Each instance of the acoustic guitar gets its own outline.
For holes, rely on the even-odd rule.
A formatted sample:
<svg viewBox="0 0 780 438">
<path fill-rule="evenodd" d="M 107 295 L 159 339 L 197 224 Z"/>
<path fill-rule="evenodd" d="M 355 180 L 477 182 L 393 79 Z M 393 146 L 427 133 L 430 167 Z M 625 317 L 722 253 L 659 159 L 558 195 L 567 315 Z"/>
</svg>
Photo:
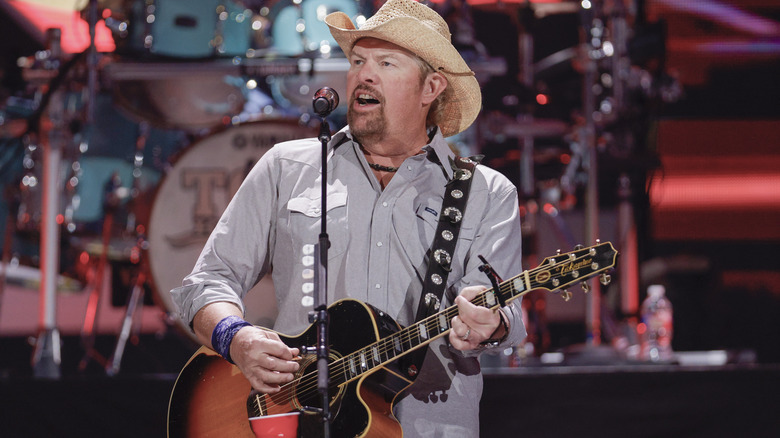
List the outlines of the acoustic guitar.
<svg viewBox="0 0 780 438">
<path fill-rule="evenodd" d="M 345 299 L 328 306 L 329 328 L 329 407 L 332 417 L 330 429 L 333 437 L 402 437 L 401 425 L 392 414 L 393 403 L 398 393 L 413 383 L 418 370 L 415 361 L 406 361 L 410 354 L 449 332 L 452 318 L 458 314 L 458 306 L 452 306 L 404 328 L 382 311 L 360 301 Z M 255 391 L 237 367 L 228 363 L 208 347 L 201 347 L 190 359 L 179 374 L 170 398 L 168 414 L 168 436 L 172 438 L 187 437 L 254 437 L 248 418 L 300 411 L 302 437 L 321 435 L 322 426 L 319 422 L 322 397 L 317 387 L 318 372 L 316 354 L 302 354 L 300 368 L 293 381 L 283 386 L 277 394 L 264 394 Z M 545 258 L 541 264 L 480 293 L 472 300 L 473 304 L 493 309 L 535 290 L 544 290 L 561 293 L 566 300 L 572 295 L 564 288 L 600 274 L 601 284 L 609 284 L 608 272 L 616 265 L 617 252 L 609 241 L 592 246 Z M 317 330 L 314 324 L 297 336 L 278 335 L 286 345 L 308 351 L 317 344 Z"/>
</svg>

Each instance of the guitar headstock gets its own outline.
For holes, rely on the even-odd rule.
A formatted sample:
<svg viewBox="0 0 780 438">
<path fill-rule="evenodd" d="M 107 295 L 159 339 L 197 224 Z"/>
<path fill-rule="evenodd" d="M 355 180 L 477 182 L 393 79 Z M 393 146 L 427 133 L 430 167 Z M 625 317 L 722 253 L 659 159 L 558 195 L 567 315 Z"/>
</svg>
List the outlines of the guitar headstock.
<svg viewBox="0 0 780 438">
<path fill-rule="evenodd" d="M 610 278 L 607 272 L 615 267 L 618 253 L 610 242 L 605 242 L 584 248 L 578 248 L 573 251 L 559 254 L 545 258 L 539 266 L 529 272 L 531 289 L 544 289 L 551 292 L 562 289 L 600 274 L 600 282 L 605 285 L 609 284 Z M 563 294 L 564 299 L 568 300 L 571 295 L 568 291 Z M 587 292 L 587 284 L 583 282 L 583 288 Z"/>
</svg>

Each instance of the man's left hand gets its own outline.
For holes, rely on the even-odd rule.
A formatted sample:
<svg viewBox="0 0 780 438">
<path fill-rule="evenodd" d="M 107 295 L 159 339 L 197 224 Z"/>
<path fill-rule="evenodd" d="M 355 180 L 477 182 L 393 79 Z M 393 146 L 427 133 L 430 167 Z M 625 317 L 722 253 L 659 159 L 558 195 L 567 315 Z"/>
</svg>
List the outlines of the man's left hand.
<svg viewBox="0 0 780 438">
<path fill-rule="evenodd" d="M 487 288 L 481 286 L 473 286 L 464 288 L 455 300 L 459 314 L 452 319 L 451 324 L 452 328 L 449 334 L 449 340 L 452 346 L 460 351 L 473 350 L 479 348 L 481 343 L 491 338 L 500 338 L 504 336 L 504 331 L 499 314 L 500 308 L 492 309 L 472 304 L 471 300 Z"/>
</svg>

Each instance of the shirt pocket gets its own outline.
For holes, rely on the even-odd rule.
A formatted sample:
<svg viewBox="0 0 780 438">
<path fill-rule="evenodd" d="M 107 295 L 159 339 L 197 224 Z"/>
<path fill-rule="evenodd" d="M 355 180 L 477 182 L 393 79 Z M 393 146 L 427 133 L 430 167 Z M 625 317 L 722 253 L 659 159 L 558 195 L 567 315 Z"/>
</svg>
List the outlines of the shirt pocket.
<svg viewBox="0 0 780 438">
<path fill-rule="evenodd" d="M 318 191 L 315 195 L 312 190 L 288 201 L 287 206 L 289 213 L 289 228 L 293 244 L 296 248 L 300 249 L 307 245 L 312 245 L 318 242 L 321 229 L 321 198 Z M 327 231 L 330 242 L 330 247 L 328 251 L 328 258 L 330 259 L 344 253 L 348 245 L 347 196 L 347 191 L 330 191 L 327 196 Z"/>
<path fill-rule="evenodd" d="M 405 253 L 417 270 L 420 277 L 424 277 L 427 267 L 424 263 L 426 254 L 430 249 L 433 243 L 439 223 L 439 218 L 441 214 L 442 204 L 442 199 L 429 199 L 415 205 L 415 214 L 413 218 L 414 223 L 405 223 L 396 220 L 395 227 Z M 477 229 L 472 225 L 467 223 L 464 216 L 459 232 L 458 241 L 455 248 L 455 252 L 452 256 L 452 271 L 448 279 L 448 283 L 452 283 L 463 275 L 463 262 L 471 248 Z"/>
<path fill-rule="evenodd" d="M 441 207 L 441 199 L 428 199 L 402 209 L 408 213 L 400 214 L 397 210 L 393 216 L 393 228 L 401 249 L 409 261 L 410 266 L 417 270 L 420 277 L 424 275 L 425 264 L 424 266 L 425 255 L 432 243 L 438 222 L 439 211 Z"/>
</svg>

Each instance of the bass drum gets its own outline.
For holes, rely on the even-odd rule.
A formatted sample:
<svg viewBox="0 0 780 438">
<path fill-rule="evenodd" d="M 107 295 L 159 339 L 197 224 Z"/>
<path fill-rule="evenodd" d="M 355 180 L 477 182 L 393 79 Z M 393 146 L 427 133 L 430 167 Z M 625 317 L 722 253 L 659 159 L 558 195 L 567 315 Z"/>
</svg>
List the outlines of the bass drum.
<svg viewBox="0 0 780 438">
<path fill-rule="evenodd" d="M 274 144 L 289 140 L 315 136 L 316 132 L 310 128 L 301 126 L 295 121 L 282 120 L 253 122 L 228 128 L 194 144 L 184 152 L 165 176 L 156 193 L 151 211 L 148 228 L 148 259 L 153 289 L 159 305 L 172 315 L 176 314 L 170 290 L 180 286 L 183 278 L 190 273 L 207 239 L 229 202 L 252 167 Z M 256 325 L 271 326 L 276 316 L 276 301 L 270 276 L 265 276 L 246 297 L 246 320 Z M 188 327 L 175 316 L 174 319 L 183 332 L 194 338 Z"/>
</svg>

